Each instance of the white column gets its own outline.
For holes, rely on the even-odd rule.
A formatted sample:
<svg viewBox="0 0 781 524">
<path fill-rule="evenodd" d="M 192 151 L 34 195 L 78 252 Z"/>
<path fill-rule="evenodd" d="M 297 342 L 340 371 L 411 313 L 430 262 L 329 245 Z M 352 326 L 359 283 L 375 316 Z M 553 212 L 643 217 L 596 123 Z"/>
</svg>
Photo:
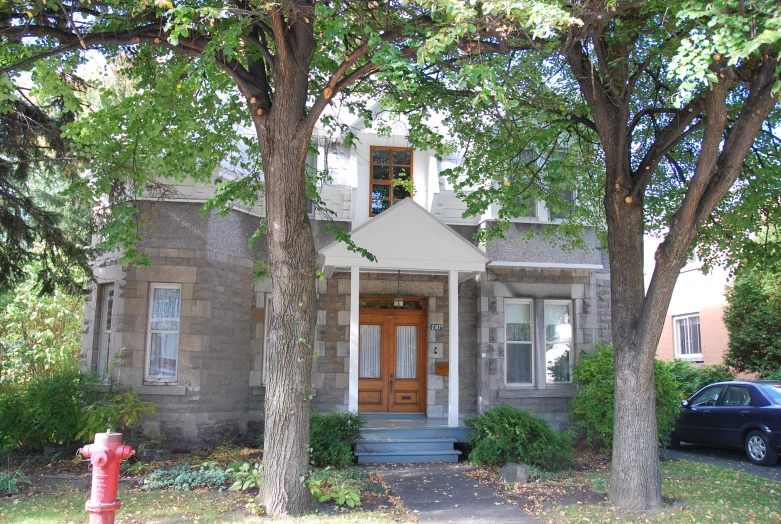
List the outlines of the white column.
<svg viewBox="0 0 781 524">
<path fill-rule="evenodd" d="M 348 397 L 348 410 L 352 412 L 358 412 L 359 348 L 359 267 L 353 266 L 351 270 L 350 316 L 350 337 Z"/>
<path fill-rule="evenodd" d="M 451 270 L 449 274 L 449 383 L 448 423 L 449 427 L 458 427 L 459 419 L 459 357 L 458 353 L 459 341 L 458 333 L 459 329 L 458 316 L 458 271 Z"/>
</svg>

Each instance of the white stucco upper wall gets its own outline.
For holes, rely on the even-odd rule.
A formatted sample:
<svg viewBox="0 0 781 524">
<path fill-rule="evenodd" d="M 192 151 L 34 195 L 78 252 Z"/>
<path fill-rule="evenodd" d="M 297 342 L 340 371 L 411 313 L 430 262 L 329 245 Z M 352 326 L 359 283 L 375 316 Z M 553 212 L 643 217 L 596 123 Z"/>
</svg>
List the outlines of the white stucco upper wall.
<svg viewBox="0 0 781 524">
<path fill-rule="evenodd" d="M 695 261 L 683 267 L 680 273 L 673 292 L 668 314 L 673 316 L 699 312 L 706 307 L 724 304 L 726 300 L 724 295 L 725 289 L 730 281 L 728 272 L 719 266 L 706 275 L 701 270 L 702 263 Z M 646 236 L 644 250 L 644 272 L 646 289 L 648 288 L 655 266 L 654 258 L 656 250 L 664 239 Z"/>
</svg>

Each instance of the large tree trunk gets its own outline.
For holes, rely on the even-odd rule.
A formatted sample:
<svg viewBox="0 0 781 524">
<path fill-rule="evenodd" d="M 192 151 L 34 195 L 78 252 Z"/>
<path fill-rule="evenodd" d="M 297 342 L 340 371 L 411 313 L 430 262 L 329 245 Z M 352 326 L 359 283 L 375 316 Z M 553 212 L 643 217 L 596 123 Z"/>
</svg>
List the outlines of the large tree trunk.
<svg viewBox="0 0 781 524">
<path fill-rule="evenodd" d="M 624 152 L 626 145 L 621 125 L 615 125 L 614 140 L 606 140 L 608 186 L 605 197 L 605 203 L 611 271 L 612 329 L 615 360 L 615 405 L 613 461 L 610 499 L 616 505 L 625 509 L 648 509 L 661 506 L 661 477 L 658 455 L 654 384 L 654 361 L 655 349 L 639 344 L 636 331 L 644 306 L 643 238 L 644 230 L 642 196 L 633 200 L 629 195 L 630 170 Z"/>
<path fill-rule="evenodd" d="M 310 223 L 305 206 L 305 182 L 303 174 L 307 143 L 301 144 L 283 137 L 272 137 L 263 155 L 267 186 L 267 222 L 272 288 L 272 302 L 268 354 L 268 374 L 265 403 L 264 471 L 259 497 L 268 515 L 299 514 L 315 509 L 314 498 L 300 478 L 308 473 L 309 455 L 308 450 L 310 418 L 311 376 L 317 305 L 314 276 L 316 256 Z"/>
</svg>

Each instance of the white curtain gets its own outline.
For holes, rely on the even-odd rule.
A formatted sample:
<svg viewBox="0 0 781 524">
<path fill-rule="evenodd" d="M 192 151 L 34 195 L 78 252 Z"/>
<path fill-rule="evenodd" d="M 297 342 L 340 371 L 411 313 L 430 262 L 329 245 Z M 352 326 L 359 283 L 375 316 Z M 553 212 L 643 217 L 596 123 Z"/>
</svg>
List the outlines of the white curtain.
<svg viewBox="0 0 781 524">
<path fill-rule="evenodd" d="M 160 378 L 171 378 L 176 376 L 176 365 L 177 361 L 181 296 L 181 288 L 153 288 L 152 310 L 150 317 L 151 344 L 150 351 L 150 363 L 149 376 Z"/>
<path fill-rule="evenodd" d="M 417 356 L 418 352 L 417 343 L 417 326 L 397 326 L 396 341 L 396 379 L 413 379 L 417 378 Z"/>
<path fill-rule="evenodd" d="M 381 329 L 381 325 L 360 325 L 359 353 L 359 378 L 380 378 Z"/>
</svg>

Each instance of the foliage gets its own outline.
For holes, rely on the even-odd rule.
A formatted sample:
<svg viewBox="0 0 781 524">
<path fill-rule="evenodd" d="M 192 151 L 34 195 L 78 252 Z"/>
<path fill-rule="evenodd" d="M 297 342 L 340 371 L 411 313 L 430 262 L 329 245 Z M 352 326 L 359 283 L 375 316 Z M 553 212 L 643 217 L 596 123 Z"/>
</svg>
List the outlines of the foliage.
<svg viewBox="0 0 781 524">
<path fill-rule="evenodd" d="M 196 469 L 181 465 L 168 469 L 157 469 L 143 479 L 143 487 L 147 489 L 153 489 L 170 488 L 176 490 L 189 491 L 196 488 L 224 487 L 227 483 L 234 480 L 233 472 L 221 469 L 215 466 L 202 466 Z"/>
<path fill-rule="evenodd" d="M 681 398 L 688 398 L 707 385 L 717 382 L 734 380 L 735 375 L 727 366 L 723 365 L 699 366 L 687 361 L 676 359 L 667 363 L 667 367 L 677 385 L 680 392 Z"/>
<path fill-rule="evenodd" d="M 247 491 L 245 490 L 259 487 L 262 479 L 262 464 L 256 463 L 252 466 L 248 461 L 241 464 L 229 467 L 226 471 L 231 472 L 236 480 L 228 489 L 232 491 L 239 490 Z"/>
<path fill-rule="evenodd" d="M 34 278 L 28 278 L 0 296 L 0 392 L 9 384 L 21 384 L 36 378 L 50 378 L 59 373 L 75 372 L 78 368 L 81 343 L 81 324 L 84 307 L 84 296 L 70 294 L 58 289 L 47 295 L 40 295 Z M 31 266 L 29 270 L 34 271 L 36 266 Z"/>
<path fill-rule="evenodd" d="M 579 386 L 578 392 L 571 402 L 570 418 L 575 422 L 577 428 L 583 432 L 589 445 L 599 448 L 611 449 L 613 444 L 615 380 L 613 354 L 613 348 L 609 346 L 599 346 L 596 353 L 585 355 L 576 365 L 573 371 L 573 382 Z M 674 428 L 679 410 L 680 395 L 677 384 L 667 363 L 656 359 L 654 372 L 657 424 L 659 440 L 665 441 Z"/>
<path fill-rule="evenodd" d="M 361 493 L 379 494 L 383 491 L 381 487 L 371 481 L 369 474 L 355 469 L 335 470 L 328 467 L 323 469 L 311 471 L 305 481 L 313 495 L 321 502 L 333 501 L 340 506 L 346 505 L 353 508 L 361 504 Z"/>
<path fill-rule="evenodd" d="M 351 465 L 354 460 L 352 448 L 352 442 L 360 437 L 361 430 L 365 422 L 360 414 L 352 412 L 334 412 L 323 415 L 312 412 L 310 427 L 310 463 L 316 467 L 329 467 L 339 468 Z"/>
<path fill-rule="evenodd" d="M 19 484 L 30 484 L 29 480 L 21 470 L 15 470 L 13 471 L 0 471 L 0 493 L 5 492 L 15 493 L 19 491 Z"/>
<path fill-rule="evenodd" d="M 781 274 L 758 267 L 741 272 L 726 292 L 727 306 L 724 310 L 723 319 L 729 333 L 729 341 L 725 362 L 739 371 L 758 373 L 762 378 L 767 378 L 781 369 Z"/>
<path fill-rule="evenodd" d="M 545 470 L 558 471 L 572 462 L 572 449 L 568 437 L 553 430 L 547 422 L 538 416 L 508 405 L 500 405 L 489 410 L 480 416 L 466 420 L 464 424 L 474 430 L 469 436 L 469 441 L 473 447 L 469 456 L 470 461 L 494 466 L 512 462 L 524 463 Z"/>
<path fill-rule="evenodd" d="M 66 443 L 90 440 L 85 437 L 110 428 L 124 429 L 124 425 L 136 421 L 141 414 L 154 412 L 154 404 L 142 401 L 131 393 L 118 394 L 113 392 L 103 393 L 95 389 L 98 380 L 93 376 L 73 371 L 59 373 L 51 377 L 35 378 L 28 383 L 9 386 L 0 398 L 0 447 L 20 447 L 39 451 L 47 443 Z"/>
<path fill-rule="evenodd" d="M 76 438 L 83 441 L 89 442 L 93 441 L 95 433 L 104 432 L 108 428 L 115 432 L 123 432 L 136 423 L 146 414 L 153 414 L 156 410 L 156 405 L 152 402 L 142 401 L 138 394 L 132 392 L 124 392 L 108 393 L 82 409 L 82 418 L 80 424 L 80 430 Z"/>
</svg>

